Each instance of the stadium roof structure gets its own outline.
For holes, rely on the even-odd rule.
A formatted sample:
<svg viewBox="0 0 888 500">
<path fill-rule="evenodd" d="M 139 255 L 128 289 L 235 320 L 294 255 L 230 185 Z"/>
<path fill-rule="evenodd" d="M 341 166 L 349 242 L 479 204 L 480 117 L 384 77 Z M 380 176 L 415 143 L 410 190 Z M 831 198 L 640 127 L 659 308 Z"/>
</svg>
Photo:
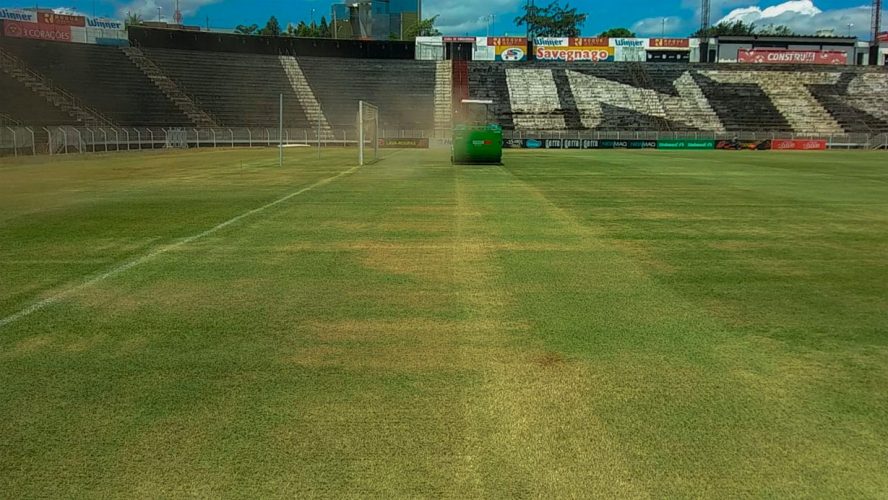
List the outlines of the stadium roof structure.
<svg viewBox="0 0 888 500">
<path fill-rule="evenodd" d="M 837 36 L 823 36 L 801 35 L 778 36 L 772 35 L 717 35 L 712 37 L 723 43 L 739 43 L 762 42 L 787 43 L 793 43 L 816 44 L 828 43 L 832 45 L 855 45 L 858 39 L 857 37 Z"/>
</svg>

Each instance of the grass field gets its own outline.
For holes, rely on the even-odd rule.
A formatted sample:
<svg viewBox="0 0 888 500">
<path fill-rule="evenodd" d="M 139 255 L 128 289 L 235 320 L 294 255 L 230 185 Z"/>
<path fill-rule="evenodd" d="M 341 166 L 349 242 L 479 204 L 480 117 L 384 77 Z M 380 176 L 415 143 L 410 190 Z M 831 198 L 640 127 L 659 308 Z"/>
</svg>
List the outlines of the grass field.
<svg viewBox="0 0 888 500">
<path fill-rule="evenodd" d="M 0 493 L 2 497 L 352 496 L 887 497 L 888 493 L 888 158 L 883 153 L 647 152 L 639 151 L 507 152 L 504 167 L 450 167 L 446 151 L 395 152 L 374 166 L 354 169 L 355 151 L 287 151 L 287 164 L 280 170 L 273 150 L 237 150 L 4 160 L 0 164 Z"/>
</svg>

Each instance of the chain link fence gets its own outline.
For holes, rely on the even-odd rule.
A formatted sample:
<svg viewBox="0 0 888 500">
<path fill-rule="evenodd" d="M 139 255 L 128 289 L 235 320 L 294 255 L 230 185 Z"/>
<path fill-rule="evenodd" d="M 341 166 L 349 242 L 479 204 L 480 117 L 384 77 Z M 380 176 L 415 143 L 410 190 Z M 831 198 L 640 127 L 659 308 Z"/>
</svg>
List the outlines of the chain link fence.
<svg viewBox="0 0 888 500">
<path fill-rule="evenodd" d="M 180 127 L 142 128 L 76 127 L 70 126 L 46 127 L 0 126 L 0 156 L 52 155 L 146 150 L 166 148 L 175 143 L 177 147 L 202 148 L 273 147 L 282 143 L 286 146 L 308 145 L 335 146 L 354 146 L 358 137 L 354 126 L 321 130 L 315 129 L 286 129 L 246 127 L 234 128 L 184 128 Z M 711 132 L 603 131 L 586 130 L 568 131 L 539 131 L 505 130 L 504 139 L 589 139 L 640 140 L 697 139 L 728 140 L 803 139 L 826 139 L 830 149 L 888 149 L 888 134 L 850 134 L 826 136 L 816 134 L 745 132 L 715 133 Z M 424 130 L 384 129 L 380 131 L 380 138 L 429 138 L 434 146 L 449 144 L 450 130 Z"/>
</svg>

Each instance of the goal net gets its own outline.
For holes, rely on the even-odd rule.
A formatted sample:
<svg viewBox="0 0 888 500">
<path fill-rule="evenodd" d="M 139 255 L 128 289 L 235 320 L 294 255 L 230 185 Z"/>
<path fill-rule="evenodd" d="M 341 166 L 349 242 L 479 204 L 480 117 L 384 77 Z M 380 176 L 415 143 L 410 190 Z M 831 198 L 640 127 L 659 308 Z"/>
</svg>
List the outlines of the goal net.
<svg viewBox="0 0 888 500">
<path fill-rule="evenodd" d="M 375 162 L 379 159 L 379 129 L 378 108 L 374 105 L 364 101 L 359 101 L 359 107 L 357 117 L 358 143 L 359 155 L 359 165 L 363 165 Z"/>
</svg>

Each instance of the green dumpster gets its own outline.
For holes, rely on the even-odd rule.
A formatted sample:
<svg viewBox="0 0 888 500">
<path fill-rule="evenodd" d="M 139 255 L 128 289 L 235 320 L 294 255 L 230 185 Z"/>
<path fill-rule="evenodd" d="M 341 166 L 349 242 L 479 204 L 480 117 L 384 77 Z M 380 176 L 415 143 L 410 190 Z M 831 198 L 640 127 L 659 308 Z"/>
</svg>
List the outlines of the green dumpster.
<svg viewBox="0 0 888 500">
<path fill-rule="evenodd" d="M 452 132 L 452 152 L 451 159 L 453 164 L 501 164 L 502 156 L 502 128 L 499 124 L 493 123 L 493 117 L 489 106 L 493 105 L 493 100 L 482 100 L 462 99 L 458 115 L 459 119 L 455 117 Z"/>
<path fill-rule="evenodd" d="M 498 124 L 478 125 L 457 124 L 453 129 L 452 140 L 452 162 L 459 164 L 500 164 L 502 159 L 502 129 Z"/>
</svg>

